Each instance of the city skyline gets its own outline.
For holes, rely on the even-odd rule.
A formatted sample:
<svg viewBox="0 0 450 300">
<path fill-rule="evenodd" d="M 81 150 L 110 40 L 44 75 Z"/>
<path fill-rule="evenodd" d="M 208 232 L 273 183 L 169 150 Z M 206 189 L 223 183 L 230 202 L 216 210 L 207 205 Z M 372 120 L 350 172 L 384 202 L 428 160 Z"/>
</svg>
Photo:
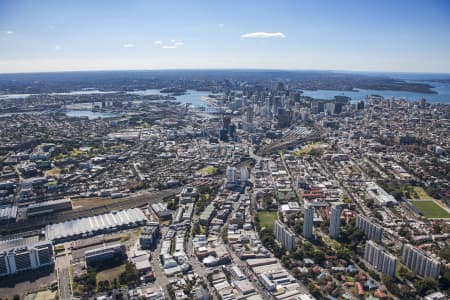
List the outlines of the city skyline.
<svg viewBox="0 0 450 300">
<path fill-rule="evenodd" d="M 357 1 L 334 2 L 330 1 L 287 1 L 275 4 L 269 1 L 252 1 L 230 5 L 224 1 L 211 3 L 171 1 L 167 3 L 152 1 L 99 1 L 92 3 L 85 1 L 62 3 L 55 1 L 44 1 L 37 5 L 30 1 L 3 1 L 0 5 L 0 73 L 97 70 L 192 69 L 259 69 L 326 70 L 450 73 L 450 43 L 442 38 L 450 35 L 449 3 L 445 1 L 398 1 L 394 3 L 383 1 L 361 3 Z"/>
</svg>

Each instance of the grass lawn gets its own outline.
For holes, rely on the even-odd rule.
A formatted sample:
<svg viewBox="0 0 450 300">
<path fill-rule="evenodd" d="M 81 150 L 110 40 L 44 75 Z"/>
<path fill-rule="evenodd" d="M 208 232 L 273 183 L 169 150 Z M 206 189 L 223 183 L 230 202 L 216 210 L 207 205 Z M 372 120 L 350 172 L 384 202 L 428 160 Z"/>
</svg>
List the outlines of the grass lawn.
<svg viewBox="0 0 450 300">
<path fill-rule="evenodd" d="M 416 201 L 411 201 L 413 205 L 420 209 L 423 215 L 427 218 L 450 218 L 450 213 L 449 213 L 433 201 L 431 200 L 414 200 Z"/>
<path fill-rule="evenodd" d="M 55 246 L 55 253 L 61 253 L 65 251 L 65 246 L 63 244 Z"/>
<path fill-rule="evenodd" d="M 120 274 L 125 271 L 125 264 L 122 264 L 122 265 L 101 271 L 96 274 L 96 281 L 98 282 L 102 281 L 107 280 L 112 284 L 112 283 L 116 277 L 118 281 L 119 279 Z"/>
<path fill-rule="evenodd" d="M 45 175 L 48 177 L 56 177 L 60 175 L 61 171 L 62 170 L 57 167 L 53 168 L 45 172 Z"/>
<path fill-rule="evenodd" d="M 429 195 L 428 194 L 422 187 L 414 186 L 416 187 L 412 187 L 419 198 L 419 200 L 434 200 L 434 198 L 433 198 Z"/>
<path fill-rule="evenodd" d="M 198 172 L 200 175 L 207 176 L 213 175 L 217 172 L 217 168 L 213 166 L 208 166 L 206 167 L 205 167 Z"/>
<path fill-rule="evenodd" d="M 207 230 L 208 228 L 202 225 L 200 225 L 200 233 L 201 235 L 205 235 L 207 232 Z"/>
<path fill-rule="evenodd" d="M 400 262 L 397 262 L 396 270 L 395 275 L 398 279 L 402 280 L 402 277 L 400 275 L 400 269 L 403 268 L 408 270 L 409 272 L 410 270 L 410 269 Z"/>
<path fill-rule="evenodd" d="M 320 142 L 313 142 L 315 143 L 305 145 L 302 147 L 295 150 L 293 154 L 298 157 L 309 154 L 314 150 L 318 150 L 322 149 L 322 143 Z"/>
<path fill-rule="evenodd" d="M 337 250 L 341 248 L 342 246 L 339 242 L 333 239 L 332 239 L 327 235 L 322 233 L 321 230 L 317 229 L 315 232 L 316 234 L 321 236 L 322 240 L 330 247 L 335 250 Z"/>
<path fill-rule="evenodd" d="M 266 228 L 270 230 L 273 230 L 275 221 L 278 219 L 278 212 L 274 211 L 275 212 L 267 211 L 260 211 L 259 213 L 258 211 L 258 216 L 260 223 L 261 228 L 265 227 Z"/>
<path fill-rule="evenodd" d="M 48 290 L 44 291 L 42 291 L 38 292 L 34 300 L 51 300 L 56 299 L 56 292 L 52 292 Z"/>
</svg>

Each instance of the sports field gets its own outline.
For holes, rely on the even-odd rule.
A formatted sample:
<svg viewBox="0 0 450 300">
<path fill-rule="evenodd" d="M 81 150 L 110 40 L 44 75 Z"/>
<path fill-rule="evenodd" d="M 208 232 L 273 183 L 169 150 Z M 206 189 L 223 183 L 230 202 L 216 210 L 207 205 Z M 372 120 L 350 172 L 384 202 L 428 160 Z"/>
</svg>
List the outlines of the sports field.
<svg viewBox="0 0 450 300">
<path fill-rule="evenodd" d="M 270 230 L 273 230 L 275 221 L 276 221 L 278 217 L 278 213 L 275 211 L 276 212 L 268 211 L 260 211 L 259 213 L 258 211 L 258 216 L 260 223 L 260 227 L 262 228 L 264 227 Z"/>
<path fill-rule="evenodd" d="M 413 205 L 420 209 L 423 215 L 427 218 L 450 218 L 450 213 L 449 213 L 437 204 L 432 200 L 413 200 L 415 201 L 411 201 Z"/>
</svg>

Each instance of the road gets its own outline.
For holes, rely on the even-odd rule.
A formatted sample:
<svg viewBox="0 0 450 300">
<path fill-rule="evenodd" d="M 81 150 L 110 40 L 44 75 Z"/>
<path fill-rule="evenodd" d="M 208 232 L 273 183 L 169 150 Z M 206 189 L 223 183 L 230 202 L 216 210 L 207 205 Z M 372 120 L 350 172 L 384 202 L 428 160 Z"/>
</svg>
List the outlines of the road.
<svg viewBox="0 0 450 300">
<path fill-rule="evenodd" d="M 152 284 L 152 285 L 162 287 L 164 290 L 164 294 L 168 296 L 167 287 L 168 283 L 169 285 L 169 281 L 165 274 L 159 257 L 159 254 L 161 250 L 162 242 L 162 237 L 161 239 L 157 245 L 157 248 L 153 251 L 152 252 L 151 263 L 154 275 L 156 279 Z M 161 237 L 165 236 L 168 230 L 168 227 L 164 226 L 162 227 L 161 228 Z"/>
<path fill-rule="evenodd" d="M 263 287 L 257 278 L 255 273 L 249 268 L 247 267 L 246 263 L 242 261 L 228 245 L 226 244 L 227 249 L 228 251 L 231 255 L 232 261 L 232 265 L 236 265 L 239 266 L 255 288 L 257 292 L 263 299 L 267 300 L 274 299 L 272 295 Z"/>
<path fill-rule="evenodd" d="M 70 275 L 69 269 L 70 265 L 70 259 L 66 251 L 61 255 L 57 256 L 55 261 L 57 273 L 58 285 L 59 299 L 64 300 L 68 300 L 72 299 L 72 291 Z"/>
<path fill-rule="evenodd" d="M 356 199 L 352 192 L 343 184 L 341 179 L 337 178 L 335 173 L 331 171 L 330 171 L 325 162 L 324 162 L 319 159 L 315 160 L 318 162 L 321 169 L 322 174 L 328 174 L 337 182 L 341 189 L 345 191 L 345 193 L 349 196 L 353 203 L 357 205 L 359 209 L 359 212 L 365 216 L 369 215 L 368 214 L 367 212 L 361 204 L 364 201 Z"/>
<path fill-rule="evenodd" d="M 301 194 L 298 188 L 297 180 L 293 177 L 291 172 L 285 160 L 283 152 L 282 154 L 281 152 L 280 157 L 284 167 L 286 170 L 290 179 L 290 184 L 297 196 L 297 198 L 302 205 L 304 205 L 304 202 L 301 196 Z"/>
</svg>

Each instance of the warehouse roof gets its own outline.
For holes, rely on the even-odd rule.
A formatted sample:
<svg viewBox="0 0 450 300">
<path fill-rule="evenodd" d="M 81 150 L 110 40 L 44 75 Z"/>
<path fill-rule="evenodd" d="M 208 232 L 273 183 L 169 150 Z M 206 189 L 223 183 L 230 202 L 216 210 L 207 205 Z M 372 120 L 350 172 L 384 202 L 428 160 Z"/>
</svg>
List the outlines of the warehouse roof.
<svg viewBox="0 0 450 300">
<path fill-rule="evenodd" d="M 64 203 L 70 203 L 71 201 L 72 200 L 68 198 L 64 198 L 62 199 L 52 200 L 30 204 L 28 207 L 28 209 L 32 209 L 49 206 L 56 205 Z"/>
<path fill-rule="evenodd" d="M 141 209 L 136 208 L 120 211 L 114 211 L 104 214 L 91 217 L 82 218 L 46 226 L 45 233 L 47 239 L 51 240 L 62 239 L 84 234 L 90 234 L 108 229 L 141 223 L 149 221 L 148 220 Z"/>
<path fill-rule="evenodd" d="M 14 249 L 29 248 L 37 247 L 43 245 L 51 245 L 51 242 L 47 240 L 41 241 L 38 240 L 40 239 L 36 236 L 32 236 L 34 237 L 25 238 L 19 237 L 14 237 L 9 239 L 1 240 L 0 243 L 0 252 L 4 252 L 14 251 Z"/>
<path fill-rule="evenodd" d="M 17 206 L 7 205 L 3 205 L 5 206 L 0 206 L 0 221 L 5 220 L 11 219 L 15 219 L 17 214 Z"/>
</svg>

